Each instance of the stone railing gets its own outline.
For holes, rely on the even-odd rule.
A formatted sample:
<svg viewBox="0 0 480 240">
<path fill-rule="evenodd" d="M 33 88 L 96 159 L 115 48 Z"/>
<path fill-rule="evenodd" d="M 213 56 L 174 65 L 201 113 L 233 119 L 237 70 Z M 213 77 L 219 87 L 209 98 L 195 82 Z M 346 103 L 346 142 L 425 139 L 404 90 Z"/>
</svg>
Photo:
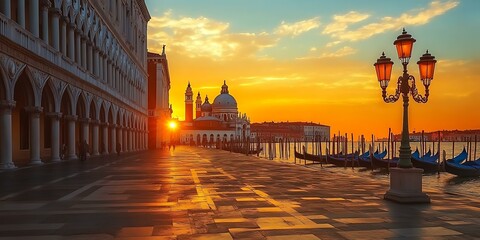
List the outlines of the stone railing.
<svg viewBox="0 0 480 240">
<path fill-rule="evenodd" d="M 64 69 L 83 81 L 88 83 L 94 87 L 100 89 L 113 97 L 129 106 L 142 112 L 146 113 L 146 107 L 139 105 L 127 98 L 121 95 L 116 91 L 105 84 L 101 82 L 99 78 L 93 75 L 84 69 L 75 62 L 70 59 L 54 48 L 32 34 L 28 30 L 24 29 L 14 21 L 5 17 L 4 15 L 0 13 L 0 35 L 10 40 L 26 49 L 63 69 Z"/>
</svg>

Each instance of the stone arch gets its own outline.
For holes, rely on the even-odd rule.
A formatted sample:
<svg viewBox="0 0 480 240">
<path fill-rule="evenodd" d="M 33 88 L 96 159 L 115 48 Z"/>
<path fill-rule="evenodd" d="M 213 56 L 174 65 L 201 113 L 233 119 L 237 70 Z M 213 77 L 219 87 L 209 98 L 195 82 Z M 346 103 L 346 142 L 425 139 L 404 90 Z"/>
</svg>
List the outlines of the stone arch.
<svg viewBox="0 0 480 240">
<path fill-rule="evenodd" d="M 41 122 L 43 122 L 43 126 L 41 135 L 43 140 L 43 149 L 51 149 L 52 145 L 52 117 L 59 117 L 54 115 L 48 117 L 48 114 L 54 114 L 56 111 L 55 101 L 56 102 L 53 90 L 50 83 L 51 79 L 48 79 L 42 90 L 41 101 L 41 107 L 43 108 L 43 112 Z M 55 157 L 59 157 L 56 154 Z"/>
<path fill-rule="evenodd" d="M 69 143 L 68 138 L 69 140 L 68 121 L 68 117 L 72 116 L 74 112 L 74 109 L 72 103 L 73 102 L 72 97 L 70 91 L 66 90 L 65 90 L 61 98 L 60 107 L 60 112 L 61 112 L 63 116 L 60 122 L 60 140 L 61 146 L 66 145 L 69 150 L 70 148 Z"/>
<path fill-rule="evenodd" d="M 31 113 L 35 114 L 39 109 L 34 108 L 35 105 L 34 88 L 30 79 L 26 71 L 23 71 L 17 79 L 13 89 L 13 100 L 16 102 L 15 107 L 12 112 L 12 127 L 13 137 L 12 141 L 13 149 L 13 157 L 17 162 L 26 163 L 30 156 L 31 143 L 30 140 L 31 131 L 30 116 Z"/>
<path fill-rule="evenodd" d="M 77 102 L 76 107 L 76 114 L 78 117 L 79 118 L 88 118 L 88 104 L 86 99 L 84 95 L 85 94 L 80 94 L 80 95 Z"/>
<path fill-rule="evenodd" d="M 97 113 L 98 113 L 97 105 L 96 105 L 94 100 L 91 100 L 89 106 L 90 104 L 89 112 L 89 116 L 90 120 L 99 120 Z"/>
<path fill-rule="evenodd" d="M 25 106 L 34 106 L 35 104 L 35 98 L 36 94 L 30 77 L 27 73 L 27 71 L 23 71 L 20 75 L 15 83 L 14 82 L 13 100 L 17 101 L 17 99 L 26 100 L 27 105 Z"/>
<path fill-rule="evenodd" d="M 72 95 L 71 95 L 70 91 L 66 90 L 68 91 L 64 91 L 61 99 L 60 110 L 63 113 L 64 117 L 66 115 L 73 115 L 74 112 Z"/>
<path fill-rule="evenodd" d="M 89 134 L 88 133 L 83 131 L 83 126 L 81 125 L 88 124 L 88 117 L 89 119 L 88 112 L 88 104 L 83 94 L 80 94 L 80 95 L 77 101 L 76 108 L 76 113 L 78 121 L 81 124 L 76 124 L 76 130 L 75 128 L 76 136 L 76 142 L 79 142 L 80 144 L 85 140 L 88 144 L 89 140 L 90 139 L 87 140 Z"/>
</svg>

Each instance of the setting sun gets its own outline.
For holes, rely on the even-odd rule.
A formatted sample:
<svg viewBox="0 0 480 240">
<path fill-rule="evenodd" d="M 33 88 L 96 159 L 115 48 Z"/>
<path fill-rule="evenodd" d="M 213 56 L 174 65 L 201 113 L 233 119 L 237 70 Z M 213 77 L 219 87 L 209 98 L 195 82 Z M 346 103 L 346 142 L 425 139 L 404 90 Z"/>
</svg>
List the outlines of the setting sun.
<svg viewBox="0 0 480 240">
<path fill-rule="evenodd" d="M 168 124 L 168 126 L 170 129 L 171 130 L 175 130 L 177 127 L 177 123 L 174 121 L 170 121 Z"/>
</svg>

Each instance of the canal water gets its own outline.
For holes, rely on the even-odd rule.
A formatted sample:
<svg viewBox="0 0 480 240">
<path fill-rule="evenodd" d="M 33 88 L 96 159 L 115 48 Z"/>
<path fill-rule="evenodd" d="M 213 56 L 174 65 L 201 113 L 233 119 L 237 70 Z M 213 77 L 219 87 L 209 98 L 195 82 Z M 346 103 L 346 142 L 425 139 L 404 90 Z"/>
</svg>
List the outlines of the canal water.
<svg viewBox="0 0 480 240">
<path fill-rule="evenodd" d="M 440 172 L 440 174 L 424 174 L 423 181 L 424 188 L 433 188 L 438 189 L 447 193 L 466 195 L 474 197 L 480 197 L 480 177 L 474 178 L 461 178 L 446 172 Z M 270 144 L 266 143 L 261 144 L 264 150 L 258 156 L 276 161 L 294 163 L 294 143 L 285 144 L 275 143 Z M 323 165 L 323 169 L 328 171 L 342 173 L 352 174 L 357 176 L 388 181 L 389 176 L 387 170 L 371 170 L 359 167 L 352 168 L 351 166 L 346 168 L 340 167 L 334 167 L 328 165 Z M 480 142 L 476 147 L 475 153 L 475 143 L 457 142 L 444 142 L 440 143 L 440 152 L 445 151 L 447 160 L 459 154 L 465 147 L 471 155 L 471 159 L 480 159 Z M 296 148 L 299 153 L 304 145 L 308 153 L 318 154 L 320 151 L 319 143 L 303 142 L 301 143 L 296 143 Z M 426 153 L 429 149 L 438 152 L 438 143 L 429 143 L 424 144 Z M 412 142 L 411 147 L 413 152 L 417 148 L 421 150 L 419 142 Z M 386 148 L 387 143 L 375 143 L 376 149 L 382 149 Z M 340 149 L 347 148 L 350 154 L 352 147 L 351 142 L 346 146 L 340 146 Z M 325 154 L 326 148 L 325 143 L 322 143 L 321 150 L 322 154 Z M 395 147 L 396 151 L 395 156 L 398 156 L 398 150 L 401 143 L 397 143 Z M 354 141 L 353 148 L 358 150 L 359 144 Z M 308 165 L 314 168 L 321 168 L 320 164 Z M 303 160 L 296 159 L 298 164 L 303 164 Z M 442 153 L 440 158 L 443 160 Z M 367 142 L 366 146 L 370 145 Z"/>
</svg>

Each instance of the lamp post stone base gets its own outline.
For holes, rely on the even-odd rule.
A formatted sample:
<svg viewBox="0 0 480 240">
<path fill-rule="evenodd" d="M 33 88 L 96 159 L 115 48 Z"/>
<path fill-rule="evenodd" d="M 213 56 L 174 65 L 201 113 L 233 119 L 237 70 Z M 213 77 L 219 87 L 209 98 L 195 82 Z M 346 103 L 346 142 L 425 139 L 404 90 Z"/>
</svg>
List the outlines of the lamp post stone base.
<svg viewBox="0 0 480 240">
<path fill-rule="evenodd" d="M 426 193 L 422 192 L 422 177 L 423 169 L 415 168 L 390 168 L 390 188 L 384 196 L 384 199 L 393 201 L 401 203 L 430 203 L 430 197 Z"/>
</svg>

